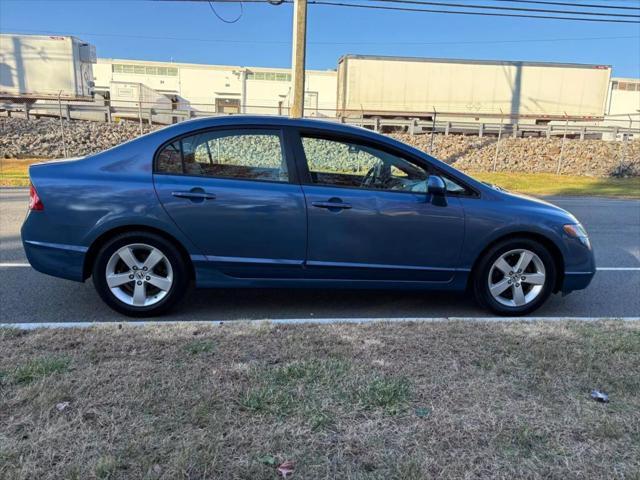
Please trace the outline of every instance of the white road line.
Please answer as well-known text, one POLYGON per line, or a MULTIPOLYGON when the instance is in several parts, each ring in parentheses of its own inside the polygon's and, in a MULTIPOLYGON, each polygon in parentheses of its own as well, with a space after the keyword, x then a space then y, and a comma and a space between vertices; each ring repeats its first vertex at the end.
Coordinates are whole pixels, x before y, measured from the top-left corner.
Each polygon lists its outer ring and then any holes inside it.
MULTIPOLYGON (((640 271, 640 267, 598 267, 596 271, 640 271)), ((0 263, 0 268, 28 268, 32 266, 29 263, 23 262, 7 262, 5 263, 0 263)))
POLYGON ((640 267, 600 267, 596 269, 598 270, 596 271, 640 271, 640 267))
POLYGON ((422 317, 412 318, 323 318, 240 320, 212 321, 140 321, 108 322, 58 322, 10 323, 0 323, 0 328, 16 328, 26 330, 41 328, 75 328, 112 327, 116 325, 120 328, 124 325, 133 327, 152 326, 206 326, 239 325, 284 324, 315 325, 320 324, 354 324, 414 322, 419 323, 438 323, 454 321, 463 322, 490 322, 495 323, 518 322, 550 322, 555 321, 596 322, 604 320, 614 320, 628 322, 640 322, 640 317, 432 317, 422 317))

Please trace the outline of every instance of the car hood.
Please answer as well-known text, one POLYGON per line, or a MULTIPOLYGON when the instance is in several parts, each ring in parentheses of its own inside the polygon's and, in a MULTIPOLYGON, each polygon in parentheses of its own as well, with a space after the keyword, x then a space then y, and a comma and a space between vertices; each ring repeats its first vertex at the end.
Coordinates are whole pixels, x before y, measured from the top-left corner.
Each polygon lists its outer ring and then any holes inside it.
POLYGON ((569 212, 559 207, 548 201, 538 198, 523 194, 510 192, 503 190, 498 190, 499 194, 504 200, 533 212, 533 210, 542 214, 555 217, 559 220, 568 223, 579 223, 575 216, 569 212))

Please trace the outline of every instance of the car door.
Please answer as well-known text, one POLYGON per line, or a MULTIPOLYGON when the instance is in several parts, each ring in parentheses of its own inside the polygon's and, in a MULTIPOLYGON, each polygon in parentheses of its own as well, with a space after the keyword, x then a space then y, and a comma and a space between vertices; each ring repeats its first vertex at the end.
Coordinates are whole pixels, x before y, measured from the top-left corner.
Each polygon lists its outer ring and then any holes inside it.
POLYGON ((308 251, 306 264, 308 275, 321 278, 371 280, 447 282, 452 279, 457 266, 464 235, 464 213, 459 199, 452 195, 443 202, 433 200, 426 192, 426 182, 429 175, 428 165, 420 164, 369 140, 327 136, 302 131, 296 149, 299 162, 308 212, 308 251))
POLYGON ((217 128, 187 135, 169 142, 158 151, 155 161, 154 184, 161 203, 178 226, 194 243, 209 261, 217 264, 218 268, 229 275, 245 277, 267 277, 284 275, 287 270, 300 271, 306 255, 306 214, 303 193, 294 175, 290 156, 286 152, 283 132, 279 129, 249 128, 221 129, 217 128))

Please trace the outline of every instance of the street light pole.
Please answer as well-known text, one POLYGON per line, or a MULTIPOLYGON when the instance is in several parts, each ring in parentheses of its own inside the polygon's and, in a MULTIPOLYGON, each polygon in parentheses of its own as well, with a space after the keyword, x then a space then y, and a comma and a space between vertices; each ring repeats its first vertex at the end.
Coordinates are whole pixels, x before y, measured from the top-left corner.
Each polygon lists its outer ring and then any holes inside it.
POLYGON ((290 118, 302 118, 304 114, 304 100, 305 66, 306 36, 307 10, 307 0, 294 0, 293 25, 292 60, 292 104, 290 110, 290 118))

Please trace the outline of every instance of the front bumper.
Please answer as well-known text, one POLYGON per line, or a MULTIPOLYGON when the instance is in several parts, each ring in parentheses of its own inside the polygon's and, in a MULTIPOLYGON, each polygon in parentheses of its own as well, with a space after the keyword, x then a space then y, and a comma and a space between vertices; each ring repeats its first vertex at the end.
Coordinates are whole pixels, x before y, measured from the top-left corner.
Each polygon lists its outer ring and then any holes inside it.
POLYGON ((562 294, 565 295, 570 293, 575 290, 579 290, 584 289, 589 285, 596 273, 594 268, 594 272, 565 272, 564 278, 561 289, 562 294))

